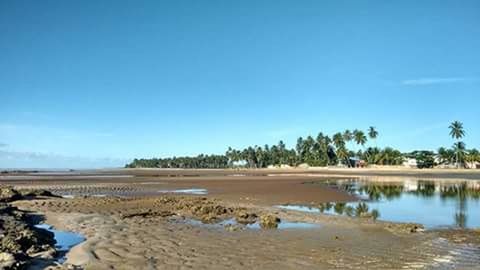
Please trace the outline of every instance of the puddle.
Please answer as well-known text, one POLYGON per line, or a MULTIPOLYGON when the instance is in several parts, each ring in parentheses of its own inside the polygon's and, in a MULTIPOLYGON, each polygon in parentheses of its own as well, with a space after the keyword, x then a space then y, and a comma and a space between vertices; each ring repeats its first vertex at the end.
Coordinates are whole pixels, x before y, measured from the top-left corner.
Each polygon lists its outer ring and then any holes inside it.
POLYGON ((34 227, 47 230, 54 233, 54 238, 56 241, 55 247, 58 253, 57 259, 61 264, 66 260, 65 255, 72 247, 86 240, 81 234, 70 232, 53 229, 51 225, 45 224, 38 224, 34 227))
POLYGON ((138 184, 145 185, 163 185, 166 183, 158 182, 141 182, 138 184))
POLYGON ((291 210, 304 212, 311 213, 319 213, 321 212, 319 208, 312 207, 299 205, 277 205, 275 207, 287 210, 291 210))
POLYGON ((357 180, 330 180, 326 181, 310 182, 304 184, 324 185, 345 191, 357 197, 359 201, 344 203, 325 203, 312 207, 297 205, 282 205, 277 207, 288 210, 293 210, 312 213, 323 213, 335 215, 362 216, 360 215, 374 216, 380 220, 396 222, 410 222, 423 224, 427 228, 480 228, 480 182, 472 180, 461 182, 449 182, 418 180, 410 180, 391 182, 384 182, 357 180))
MULTIPOLYGON (((105 194, 92 194, 88 195, 81 195, 84 196, 96 197, 101 198, 106 197, 109 195, 105 194)), ((73 199, 77 196, 72 194, 68 194, 67 195, 63 195, 60 197, 64 198, 69 199, 73 199)))
MULTIPOLYGON (((238 226, 241 228, 253 230, 258 230, 262 229, 259 223, 260 222, 256 222, 251 224, 243 224, 239 223, 233 218, 216 223, 203 223, 202 221, 194 219, 186 219, 182 222, 195 226, 201 226, 211 228, 223 228, 230 225, 238 226)), ((288 221, 284 220, 279 223, 277 229, 283 230, 292 229, 313 229, 322 227, 318 224, 312 223, 300 222, 288 221)))
POLYGON ((190 189, 185 189, 167 190, 160 190, 157 192, 164 193, 173 193, 184 194, 201 195, 205 195, 207 194, 207 190, 205 189, 199 189, 194 188, 190 189))

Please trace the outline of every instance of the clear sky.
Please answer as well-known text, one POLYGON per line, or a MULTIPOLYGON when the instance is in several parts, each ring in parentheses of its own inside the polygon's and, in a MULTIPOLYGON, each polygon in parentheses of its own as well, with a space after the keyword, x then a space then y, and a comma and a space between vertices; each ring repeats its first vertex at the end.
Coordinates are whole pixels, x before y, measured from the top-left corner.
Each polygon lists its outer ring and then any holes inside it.
POLYGON ((205 0, 153 1, 24 1, 2 0, 0 6, 0 167, 90 167, 121 166, 129 158, 222 153, 229 146, 240 148, 248 145, 274 143, 281 139, 292 147, 298 136, 315 135, 320 131, 330 134, 341 130, 376 126, 380 133, 379 146, 390 145, 404 151, 452 146, 447 125, 454 120, 463 121, 467 134, 465 140, 467 147, 480 147, 480 1, 372 1, 280 1, 222 1, 205 0))

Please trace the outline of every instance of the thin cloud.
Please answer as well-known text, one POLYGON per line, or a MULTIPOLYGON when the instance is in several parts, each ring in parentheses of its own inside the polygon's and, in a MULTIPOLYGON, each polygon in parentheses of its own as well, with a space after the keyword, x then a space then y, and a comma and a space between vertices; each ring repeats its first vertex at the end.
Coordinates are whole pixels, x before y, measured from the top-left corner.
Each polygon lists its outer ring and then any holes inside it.
POLYGON ((53 153, 27 152, 11 151, 0 151, 0 168, 98 168, 117 167, 121 167, 130 162, 130 159, 124 158, 110 158, 94 157, 72 156, 66 156, 53 153))
POLYGON ((459 77, 451 77, 447 78, 426 78, 414 79, 406 80, 402 81, 402 84, 405 85, 415 86, 424 85, 443 84, 456 83, 467 82, 475 80, 476 79, 471 78, 459 77))
POLYGON ((1 143, 0 142, 0 147, 7 147, 8 145, 9 144, 1 143))
POLYGON ((14 135, 19 133, 30 134, 45 134, 62 139, 71 139, 87 137, 102 138, 113 137, 116 135, 108 132, 101 132, 85 130, 76 130, 61 128, 44 126, 22 125, 13 124, 7 123, 0 123, 0 132, 14 135))

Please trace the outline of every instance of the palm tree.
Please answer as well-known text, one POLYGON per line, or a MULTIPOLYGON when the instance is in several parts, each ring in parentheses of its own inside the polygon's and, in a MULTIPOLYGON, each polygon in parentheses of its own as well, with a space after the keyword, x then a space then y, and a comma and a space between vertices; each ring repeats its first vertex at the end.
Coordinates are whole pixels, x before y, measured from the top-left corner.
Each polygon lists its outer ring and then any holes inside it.
POLYGON ((347 163, 348 167, 350 167, 349 164, 347 157, 348 159, 348 151, 346 150, 344 138, 342 134, 343 133, 337 133, 333 135, 332 140, 336 150, 336 154, 339 159, 345 161, 343 160, 347 159, 347 163))
POLYGON ((352 132, 348 129, 344 131, 343 136, 345 141, 351 141, 353 137, 352 134, 352 132))
POLYGON ((364 133, 365 132, 356 129, 355 131, 354 129, 353 136, 354 140, 357 144, 362 146, 362 149, 367 141, 367 138, 364 133))
POLYGON ((376 127, 370 126, 368 132, 369 138, 375 141, 375 146, 376 144, 376 138, 377 138, 379 134, 377 130, 374 128, 376 127))
POLYGON ((470 164, 472 168, 475 168, 475 163, 479 161, 480 161, 480 152, 476 149, 471 149, 468 153, 466 157, 466 159, 470 164))
POLYGON ((453 158, 451 154, 452 152, 452 150, 447 150, 446 148, 442 147, 440 147, 437 151, 440 163, 441 164, 450 163, 453 158))
MULTIPOLYGON (((462 123, 458 121, 453 121, 449 127, 450 129, 450 136, 458 141, 457 142, 457 143, 461 142, 459 140, 464 137, 465 133, 463 126, 463 123, 462 123)), ((457 168, 459 168, 459 152, 456 152, 456 160, 457 168)))
POLYGON ((354 130, 353 134, 353 138, 358 145, 362 145, 362 146, 367 142, 367 138, 364 133, 363 131, 359 130, 354 130))
POLYGON ((329 155, 328 155, 330 147, 330 145, 332 141, 329 136, 325 135, 321 132, 320 132, 317 137, 315 143, 315 151, 314 149, 316 161, 316 165, 325 166, 329 165, 330 161, 329 155))
POLYGON ((343 134, 343 138, 347 145, 348 147, 348 143, 352 141, 353 137, 353 135, 351 131, 347 129, 348 130, 345 130, 343 134))
POLYGON ((305 152, 304 149, 304 141, 302 137, 299 137, 297 140, 296 148, 296 152, 298 156, 300 164, 301 163, 304 161, 305 152))
POLYGON ((336 148, 338 148, 342 146, 345 146, 345 142, 343 137, 341 133, 338 133, 334 134, 332 138, 333 144, 334 144, 336 148))
POLYGON ((350 166, 349 154, 348 152, 344 145, 340 145, 336 150, 336 154, 339 160, 344 160, 349 168, 350 166))
POLYGON ((304 162, 312 166, 314 165, 315 161, 314 149, 315 145, 315 141, 312 136, 309 135, 304 141, 303 144, 303 152, 305 155, 303 162, 304 162))
POLYGON ((454 142, 453 149, 456 155, 456 160, 458 166, 461 162, 459 161, 463 161, 465 160, 466 148, 465 143, 459 141, 455 143, 454 142))

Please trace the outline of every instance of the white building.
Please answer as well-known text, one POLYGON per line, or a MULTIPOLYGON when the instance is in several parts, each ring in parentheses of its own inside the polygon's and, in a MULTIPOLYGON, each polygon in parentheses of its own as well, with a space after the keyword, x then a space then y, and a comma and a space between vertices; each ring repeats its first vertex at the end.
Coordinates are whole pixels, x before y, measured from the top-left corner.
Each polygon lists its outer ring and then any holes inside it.
POLYGON ((406 158, 403 163, 403 166, 412 168, 416 168, 417 166, 417 160, 414 158, 406 158))

